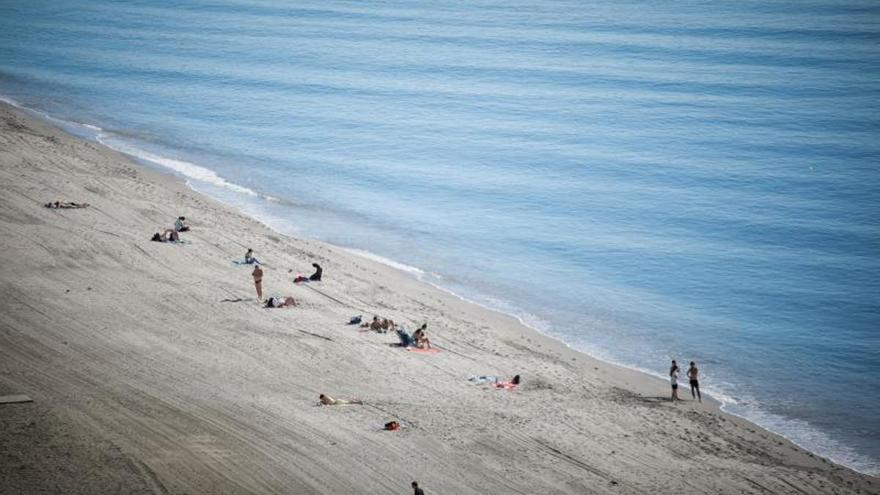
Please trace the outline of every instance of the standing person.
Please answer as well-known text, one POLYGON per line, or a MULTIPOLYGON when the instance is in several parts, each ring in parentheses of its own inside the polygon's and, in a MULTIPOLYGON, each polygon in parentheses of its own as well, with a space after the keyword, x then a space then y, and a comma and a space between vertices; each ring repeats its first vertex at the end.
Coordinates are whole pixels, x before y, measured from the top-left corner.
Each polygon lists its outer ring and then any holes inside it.
POLYGON ((414 491, 414 495, 425 495, 423 490, 419 487, 417 482, 413 481, 411 485, 414 491))
POLYGON ((322 277, 322 270, 321 266, 316 263, 312 263, 312 266, 316 269, 315 273, 310 276, 308 280, 315 281, 321 281, 322 277))
POLYGON ((675 360, 672 360, 672 362, 669 374, 672 391, 671 396, 671 401, 679 400, 677 389, 678 389, 678 378, 679 368, 675 360))
POLYGON ((262 305, 262 288, 261 284, 263 275, 263 272, 260 265, 256 264, 254 269, 252 273, 256 290, 257 295, 257 299, 262 305))
POLYGON ((694 362, 692 361, 687 371, 687 375, 689 379, 689 382, 692 395, 692 398, 697 398, 700 403, 701 401, 701 397, 698 378, 699 371, 694 362))

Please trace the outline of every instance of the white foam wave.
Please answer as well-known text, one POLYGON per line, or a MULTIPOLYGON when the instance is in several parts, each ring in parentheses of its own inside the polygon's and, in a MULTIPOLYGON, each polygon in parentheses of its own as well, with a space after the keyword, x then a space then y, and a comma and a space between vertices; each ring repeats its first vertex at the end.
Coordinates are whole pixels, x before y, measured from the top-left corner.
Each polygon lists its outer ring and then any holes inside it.
POLYGON ((392 260, 367 251, 354 248, 342 248, 346 251, 361 257, 366 258, 408 273, 416 275, 417 277, 421 277, 425 275, 424 271, 416 267, 397 262, 392 260))
POLYGON ((164 167, 179 173, 187 178, 220 187, 251 196, 260 196, 256 192, 246 187, 227 181, 211 170, 190 162, 163 157, 143 150, 125 143, 114 140, 102 134, 96 138, 101 144, 120 152, 164 167))

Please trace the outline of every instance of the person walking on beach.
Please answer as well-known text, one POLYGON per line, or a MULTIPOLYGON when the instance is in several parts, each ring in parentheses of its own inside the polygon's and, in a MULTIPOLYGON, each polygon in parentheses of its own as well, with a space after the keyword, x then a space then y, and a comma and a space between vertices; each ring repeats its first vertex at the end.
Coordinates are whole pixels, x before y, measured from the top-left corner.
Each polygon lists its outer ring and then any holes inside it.
POLYGON ((262 282, 263 272, 260 265, 256 264, 252 274, 257 295, 258 302, 262 304, 263 301, 262 296, 262 288, 261 284, 262 282))
POLYGON ((416 495, 425 495, 423 490, 419 487, 417 482, 413 481, 411 485, 414 491, 413 494, 416 495))
POLYGON ((692 398, 697 398, 700 403, 701 401, 701 397, 698 378, 699 371, 694 362, 692 361, 687 372, 687 377, 689 378, 689 382, 692 395, 692 398))
POLYGON ((671 401, 675 401, 679 400, 677 389, 678 389, 678 378, 679 368, 675 360, 672 360, 672 362, 669 374, 672 391, 671 396, 671 401))

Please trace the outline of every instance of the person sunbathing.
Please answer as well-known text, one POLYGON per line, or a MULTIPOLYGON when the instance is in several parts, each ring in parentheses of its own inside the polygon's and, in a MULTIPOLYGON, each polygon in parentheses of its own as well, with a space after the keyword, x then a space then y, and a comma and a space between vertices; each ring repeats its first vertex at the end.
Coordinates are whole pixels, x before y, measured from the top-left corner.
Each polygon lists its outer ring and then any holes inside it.
POLYGON ((423 326, 418 329, 413 333, 412 338, 414 342, 415 347, 422 349, 432 349, 430 340, 426 334, 426 328, 427 324, 423 324, 423 326))
POLYGON ((253 250, 249 248, 246 252, 244 256, 244 263, 247 264, 260 264, 260 262, 254 257, 253 250))
POLYGON ((361 328, 368 328, 373 331, 384 333, 382 326, 382 322, 377 315, 375 315, 370 323, 365 323, 361 325, 361 328))
POLYGON ((274 297, 274 296, 267 299, 265 303, 265 307, 270 308, 288 308, 298 306, 294 298, 290 296, 284 297, 274 297))
POLYGON ((312 263, 312 265, 315 269, 316 270, 314 274, 312 274, 309 278, 310 281, 320 281, 322 280, 322 276, 323 270, 321 266, 316 263, 312 263))
POLYGON ((190 230, 190 226, 187 225, 185 221, 185 217, 183 216, 179 216, 176 220, 174 225, 174 229, 179 232, 183 232, 188 231, 190 230))
POLYGON ((166 229, 161 233, 156 233, 152 236, 151 241, 160 242, 175 242, 179 241, 179 235, 175 230, 171 229, 166 229))
POLYGON ((65 202, 55 201, 44 204, 44 206, 51 209, 65 209, 86 208, 91 206, 87 203, 65 202))
POLYGON ((349 400, 343 399, 336 399, 325 394, 321 394, 319 398, 319 404, 324 406, 345 405, 350 405, 354 404, 358 405, 362 405, 363 401, 359 399, 353 399, 349 400))

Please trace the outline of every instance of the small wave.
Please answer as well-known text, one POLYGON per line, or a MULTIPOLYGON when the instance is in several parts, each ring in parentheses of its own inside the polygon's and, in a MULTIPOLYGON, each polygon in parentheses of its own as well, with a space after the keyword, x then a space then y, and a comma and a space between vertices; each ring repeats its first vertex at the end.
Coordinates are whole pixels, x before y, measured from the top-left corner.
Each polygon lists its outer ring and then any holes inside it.
POLYGON ((358 256, 372 260, 408 273, 414 274, 420 277, 424 276, 425 272, 419 268, 401 263, 395 261, 367 251, 354 248, 342 248, 345 250, 358 256))
POLYGON ((177 172, 190 179, 220 187, 251 196, 258 197, 258 193, 246 187, 227 181, 211 170, 190 162, 163 157, 124 143, 116 141, 103 134, 96 137, 97 141, 106 146, 120 152, 154 164, 159 165, 177 172))

